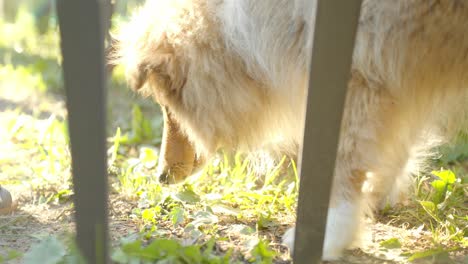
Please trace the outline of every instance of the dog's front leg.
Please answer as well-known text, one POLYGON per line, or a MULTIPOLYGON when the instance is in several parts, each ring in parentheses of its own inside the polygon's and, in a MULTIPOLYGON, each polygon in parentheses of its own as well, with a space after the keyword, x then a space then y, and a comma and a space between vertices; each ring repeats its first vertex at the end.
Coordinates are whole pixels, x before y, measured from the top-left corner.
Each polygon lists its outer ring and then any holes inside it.
MULTIPOLYGON (((363 204, 361 192, 361 188, 365 178, 365 173, 357 170, 349 173, 350 177, 343 177, 343 169, 347 166, 341 166, 338 161, 336 175, 332 192, 332 196, 328 213, 322 257, 323 260, 338 260, 342 255, 344 250, 350 248, 357 239, 359 234, 362 230, 361 226, 361 222, 363 215, 363 204)), ((292 253, 293 249, 295 234, 295 228, 293 227, 286 232, 283 237, 283 243, 289 247, 292 253)))

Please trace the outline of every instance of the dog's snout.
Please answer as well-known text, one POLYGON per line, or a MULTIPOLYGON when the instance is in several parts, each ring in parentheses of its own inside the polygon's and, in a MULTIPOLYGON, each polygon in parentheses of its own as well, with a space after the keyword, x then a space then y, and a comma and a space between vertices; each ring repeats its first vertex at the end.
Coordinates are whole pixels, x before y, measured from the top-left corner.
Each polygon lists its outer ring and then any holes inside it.
POLYGON ((163 184, 176 184, 183 181, 186 177, 190 175, 190 172, 182 169, 178 170, 176 166, 175 168, 163 168, 165 169, 158 170, 157 175, 158 181, 163 184))
POLYGON ((158 178, 161 183, 170 184, 181 182, 192 173, 194 166, 194 162, 196 158, 195 149, 185 134, 181 130, 177 121, 173 117, 166 107, 162 107, 164 122, 163 136, 162 141, 160 155, 158 163, 158 178))
POLYGON ((158 173, 158 176, 157 176, 160 183, 167 184, 169 184, 169 179, 168 175, 170 175, 165 171, 158 173))

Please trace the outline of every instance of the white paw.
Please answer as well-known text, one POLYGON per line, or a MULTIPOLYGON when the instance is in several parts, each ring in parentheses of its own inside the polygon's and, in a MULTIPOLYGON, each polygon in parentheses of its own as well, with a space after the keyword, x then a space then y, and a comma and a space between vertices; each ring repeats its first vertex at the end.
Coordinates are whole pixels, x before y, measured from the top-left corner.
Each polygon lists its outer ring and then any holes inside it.
POLYGON ((350 247, 360 230, 360 208, 359 204, 356 204, 349 201, 340 201, 337 207, 333 208, 329 208, 327 220, 326 232, 322 258, 325 260, 335 260, 340 258, 344 250, 350 247))
POLYGON ((294 249, 295 231, 295 227, 291 227, 293 228, 288 229, 284 234, 282 238, 282 244, 286 245, 290 250, 291 254, 292 253, 294 249))
MULTIPOLYGON (((324 260, 336 260, 340 258, 344 250, 350 247, 355 239, 360 229, 360 207, 358 204, 354 204, 348 201, 342 201, 336 208, 329 208, 326 227, 322 258, 324 260)), ((283 236, 282 243, 289 247, 290 251, 293 252, 294 246, 295 228, 289 228, 283 236)))

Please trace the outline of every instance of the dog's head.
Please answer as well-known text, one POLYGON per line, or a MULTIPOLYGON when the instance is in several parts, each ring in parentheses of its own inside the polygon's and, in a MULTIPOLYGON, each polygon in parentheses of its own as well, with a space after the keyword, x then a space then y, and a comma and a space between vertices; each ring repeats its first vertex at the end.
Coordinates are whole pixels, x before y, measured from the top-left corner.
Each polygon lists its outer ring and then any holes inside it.
POLYGON ((254 64, 247 67, 238 54, 228 48, 213 10, 208 7, 205 1, 179 0, 169 1, 147 1, 157 6, 146 5, 117 36, 117 62, 124 65, 127 79, 132 88, 140 93, 152 96, 164 109, 165 121, 164 135, 159 170, 166 181, 173 182, 181 180, 192 172, 200 157, 206 157, 220 147, 241 149, 260 144, 264 138, 276 138, 277 123, 270 121, 274 114, 282 109, 272 102, 273 94, 266 90, 263 82, 252 76, 250 70, 258 66, 254 64))
POLYGON ((173 52, 172 48, 160 46, 158 47, 151 47, 150 50, 140 54, 145 48, 136 49, 131 56, 136 56, 134 61, 130 60, 122 62, 125 67, 125 75, 128 83, 132 89, 146 96, 152 96, 156 102, 160 103, 164 120, 163 136, 158 164, 157 173, 160 181, 164 183, 176 183, 184 180, 187 176, 191 175, 196 165, 200 159, 188 137, 171 111, 173 105, 179 104, 181 97, 181 91, 185 83, 185 79, 184 68, 173 52))
POLYGON ((186 79, 185 75, 186 68, 183 64, 183 60, 179 60, 173 46, 168 43, 166 35, 161 35, 158 39, 154 39, 150 32, 145 32, 138 38, 131 36, 120 36, 116 39, 115 44, 114 61, 125 66, 125 75, 128 83, 132 89, 145 95, 150 95, 154 96, 158 103, 163 104, 172 96, 177 96, 184 85, 186 79))
POLYGON ((180 37, 190 24, 183 21, 189 7, 184 0, 177 0, 173 1, 147 1, 146 5, 134 15, 130 22, 122 26, 117 34, 113 35, 114 39, 111 51, 111 62, 124 66, 126 81, 133 90, 145 96, 151 96, 161 106, 164 117, 164 128, 160 156, 157 171, 160 181, 167 183, 176 183, 191 175, 196 167, 201 164, 202 154, 196 150, 192 140, 188 137, 185 129, 181 126, 181 122, 177 118, 179 114, 173 112, 188 112, 182 101, 182 91, 187 81, 188 61, 184 56, 180 37))

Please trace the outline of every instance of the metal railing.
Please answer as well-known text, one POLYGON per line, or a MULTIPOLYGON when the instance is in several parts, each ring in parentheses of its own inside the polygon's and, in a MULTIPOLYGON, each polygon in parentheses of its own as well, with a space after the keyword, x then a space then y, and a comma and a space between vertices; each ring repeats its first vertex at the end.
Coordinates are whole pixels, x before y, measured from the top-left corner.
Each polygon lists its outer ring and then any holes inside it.
MULTIPOLYGON (((66 90, 71 144, 75 213, 78 246, 89 263, 108 263, 108 228, 106 152, 105 113, 105 87, 106 81, 104 41, 109 21, 109 0, 59 0, 57 6, 61 36, 64 77, 66 90)), ((351 61, 360 8, 362 0, 317 0, 316 18, 310 74, 310 78, 305 131, 300 166, 301 174, 294 258, 294 263, 317 263, 321 257, 330 192, 334 169, 341 121, 347 85, 350 74, 351 61)))

